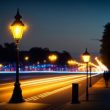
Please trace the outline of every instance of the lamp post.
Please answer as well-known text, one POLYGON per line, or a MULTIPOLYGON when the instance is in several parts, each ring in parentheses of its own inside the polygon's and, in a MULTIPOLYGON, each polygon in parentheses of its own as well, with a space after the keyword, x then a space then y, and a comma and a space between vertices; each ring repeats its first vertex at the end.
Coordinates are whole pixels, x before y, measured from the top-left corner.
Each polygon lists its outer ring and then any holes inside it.
POLYGON ((59 57, 55 54, 52 54, 48 56, 48 58, 51 63, 55 63, 58 58, 59 57))
POLYGON ((11 24, 10 29, 16 44, 16 77, 14 87, 13 93, 11 98, 9 102, 10 103, 20 103, 25 101, 22 95, 22 90, 20 86, 19 77, 19 46, 18 48, 21 39, 22 39, 23 34, 25 29, 25 26, 21 20, 22 16, 20 14, 18 9, 17 12, 17 13, 15 17, 15 21, 11 24))
POLYGON ((82 58, 84 62, 85 64, 86 62, 86 70, 87 74, 85 75, 87 75, 86 80, 86 101, 88 101, 88 64, 90 60, 90 55, 87 50, 88 49, 86 49, 82 56, 82 58))
POLYGON ((25 66, 24 66, 26 70, 29 69, 28 65, 29 67, 28 63, 29 59, 29 56, 25 56, 24 58, 25 62, 25 66), (26 68, 27 66, 27 69, 26 68))
POLYGON ((90 80, 89 87, 92 87, 92 79, 91 78, 92 66, 90 64, 89 68, 90 66, 90 80))

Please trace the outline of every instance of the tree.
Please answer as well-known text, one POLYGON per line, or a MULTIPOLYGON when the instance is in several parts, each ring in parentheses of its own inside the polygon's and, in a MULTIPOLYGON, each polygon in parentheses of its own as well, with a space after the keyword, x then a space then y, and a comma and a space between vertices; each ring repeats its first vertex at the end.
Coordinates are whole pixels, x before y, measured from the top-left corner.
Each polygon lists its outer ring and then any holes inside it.
MULTIPOLYGON (((62 66, 66 65, 68 59, 72 59, 72 58, 69 52, 65 51, 61 52, 57 51, 50 51, 49 48, 33 47, 29 50, 25 51, 26 50, 19 51, 19 60, 21 64, 25 64, 26 63, 24 59, 26 57, 24 56, 29 56, 29 63, 31 64, 35 63, 35 64, 39 62, 40 63, 50 63, 49 59, 48 61, 48 56, 53 53, 54 55, 55 53, 58 57, 58 61, 57 59, 56 64, 58 64, 62 66), (47 62, 44 62, 45 61, 47 62)), ((2 63, 7 64, 12 63, 12 64, 16 62, 16 44, 14 43, 5 43, 4 46, 0 45, 0 63, 2 63)))
POLYGON ((72 59, 72 57, 69 52, 68 52, 64 50, 63 52, 59 54, 59 63, 60 65, 64 65, 68 63, 66 62, 70 59, 72 59))
POLYGON ((2 53, 3 57, 3 61, 11 63, 14 63, 16 60, 16 44, 14 43, 6 43, 4 44, 3 55, 2 53))
POLYGON ((110 69, 110 23, 108 23, 103 27, 105 28, 103 34, 101 41, 100 39, 101 43, 101 47, 100 51, 101 55, 101 58, 104 64, 110 69))

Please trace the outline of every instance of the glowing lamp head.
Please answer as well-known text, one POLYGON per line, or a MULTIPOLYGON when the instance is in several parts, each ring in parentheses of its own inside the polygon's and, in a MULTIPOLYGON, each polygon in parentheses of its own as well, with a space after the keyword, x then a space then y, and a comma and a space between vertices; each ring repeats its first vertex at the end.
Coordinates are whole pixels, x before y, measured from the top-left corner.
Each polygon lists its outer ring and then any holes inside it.
POLYGON ((83 53, 82 58, 85 63, 91 62, 90 61, 90 55, 87 50, 86 48, 86 51, 83 53))
POLYGON ((58 55, 53 54, 48 56, 49 61, 54 62, 56 61, 58 57, 56 56, 58 55))
POLYGON ((17 10, 17 13, 15 17, 15 21, 11 24, 10 29, 14 39, 15 39, 15 41, 19 43, 19 42, 22 38, 25 28, 25 26, 21 20, 19 20, 23 17, 19 14, 19 10, 17 10))

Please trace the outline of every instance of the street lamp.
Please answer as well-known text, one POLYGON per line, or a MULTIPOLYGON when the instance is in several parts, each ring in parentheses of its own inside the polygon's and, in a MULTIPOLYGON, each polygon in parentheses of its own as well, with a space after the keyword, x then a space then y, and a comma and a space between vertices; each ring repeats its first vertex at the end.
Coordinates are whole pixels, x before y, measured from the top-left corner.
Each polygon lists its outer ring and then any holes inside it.
POLYGON ((29 59, 29 56, 25 56, 24 59, 26 61, 30 60, 29 59))
POLYGON ((48 58, 51 63, 55 63, 58 58, 59 57, 55 54, 52 54, 48 56, 48 58))
POLYGON ((86 85, 86 101, 88 101, 88 64, 90 60, 90 55, 87 50, 87 48, 83 54, 82 53, 82 58, 84 62, 85 64, 86 62, 86 67, 87 75, 86 82, 87 80, 86 85))
POLYGON ((72 60, 68 60, 67 63, 69 66, 73 66, 75 63, 75 61, 71 59, 72 60))
POLYGON ((71 70, 71 66, 72 68, 75 63, 76 62, 72 59, 71 59, 67 61, 67 63, 70 67, 71 70))
POLYGON ((29 67, 28 63, 29 59, 29 56, 25 56, 24 58, 25 62, 25 67, 24 65, 25 69, 25 70, 29 69, 28 65, 29 67), (27 68, 28 69, 26 69, 26 68, 27 68))
POLYGON ((2 70, 3 64, 0 64, 0 70, 2 70))
POLYGON ((53 64, 58 58, 57 55, 53 54, 52 54, 48 56, 49 62, 50 60, 53 64))
POLYGON ((20 86, 19 77, 19 46, 18 48, 21 39, 22 39, 23 34, 25 30, 25 26, 21 20, 22 16, 20 14, 18 9, 17 12, 17 13, 15 17, 15 21, 11 24, 10 29, 16 44, 16 80, 15 81, 13 93, 11 98, 9 102, 10 103, 20 103, 25 101, 22 95, 22 90, 20 86))
POLYGON ((0 64, 0 68, 4 67, 3 66, 3 64, 0 64))

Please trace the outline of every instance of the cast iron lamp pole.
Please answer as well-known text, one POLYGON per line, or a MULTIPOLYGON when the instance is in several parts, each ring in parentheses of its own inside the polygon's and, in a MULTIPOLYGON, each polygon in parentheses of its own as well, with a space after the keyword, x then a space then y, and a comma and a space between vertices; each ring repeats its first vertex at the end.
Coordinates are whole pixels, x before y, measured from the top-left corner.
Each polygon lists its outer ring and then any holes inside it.
POLYGON ((16 44, 16 80, 15 81, 13 93, 11 98, 9 102, 10 103, 20 103, 25 101, 22 95, 22 90, 20 86, 19 77, 19 46, 18 48, 21 38, 22 40, 23 33, 25 29, 25 26, 21 20, 20 20, 22 17, 19 12, 19 10, 17 10, 17 13, 15 17, 15 21, 11 24, 10 29, 16 44))
POLYGON ((91 76, 92 68, 90 64, 90 80, 89 87, 92 87, 92 78, 91 76))
POLYGON ((86 100, 87 102, 89 98, 88 91, 88 64, 90 60, 90 55, 87 50, 86 48, 86 51, 83 53, 82 58, 84 62, 85 64, 86 62, 86 73, 87 71, 86 76, 87 76, 86 79, 86 100))

